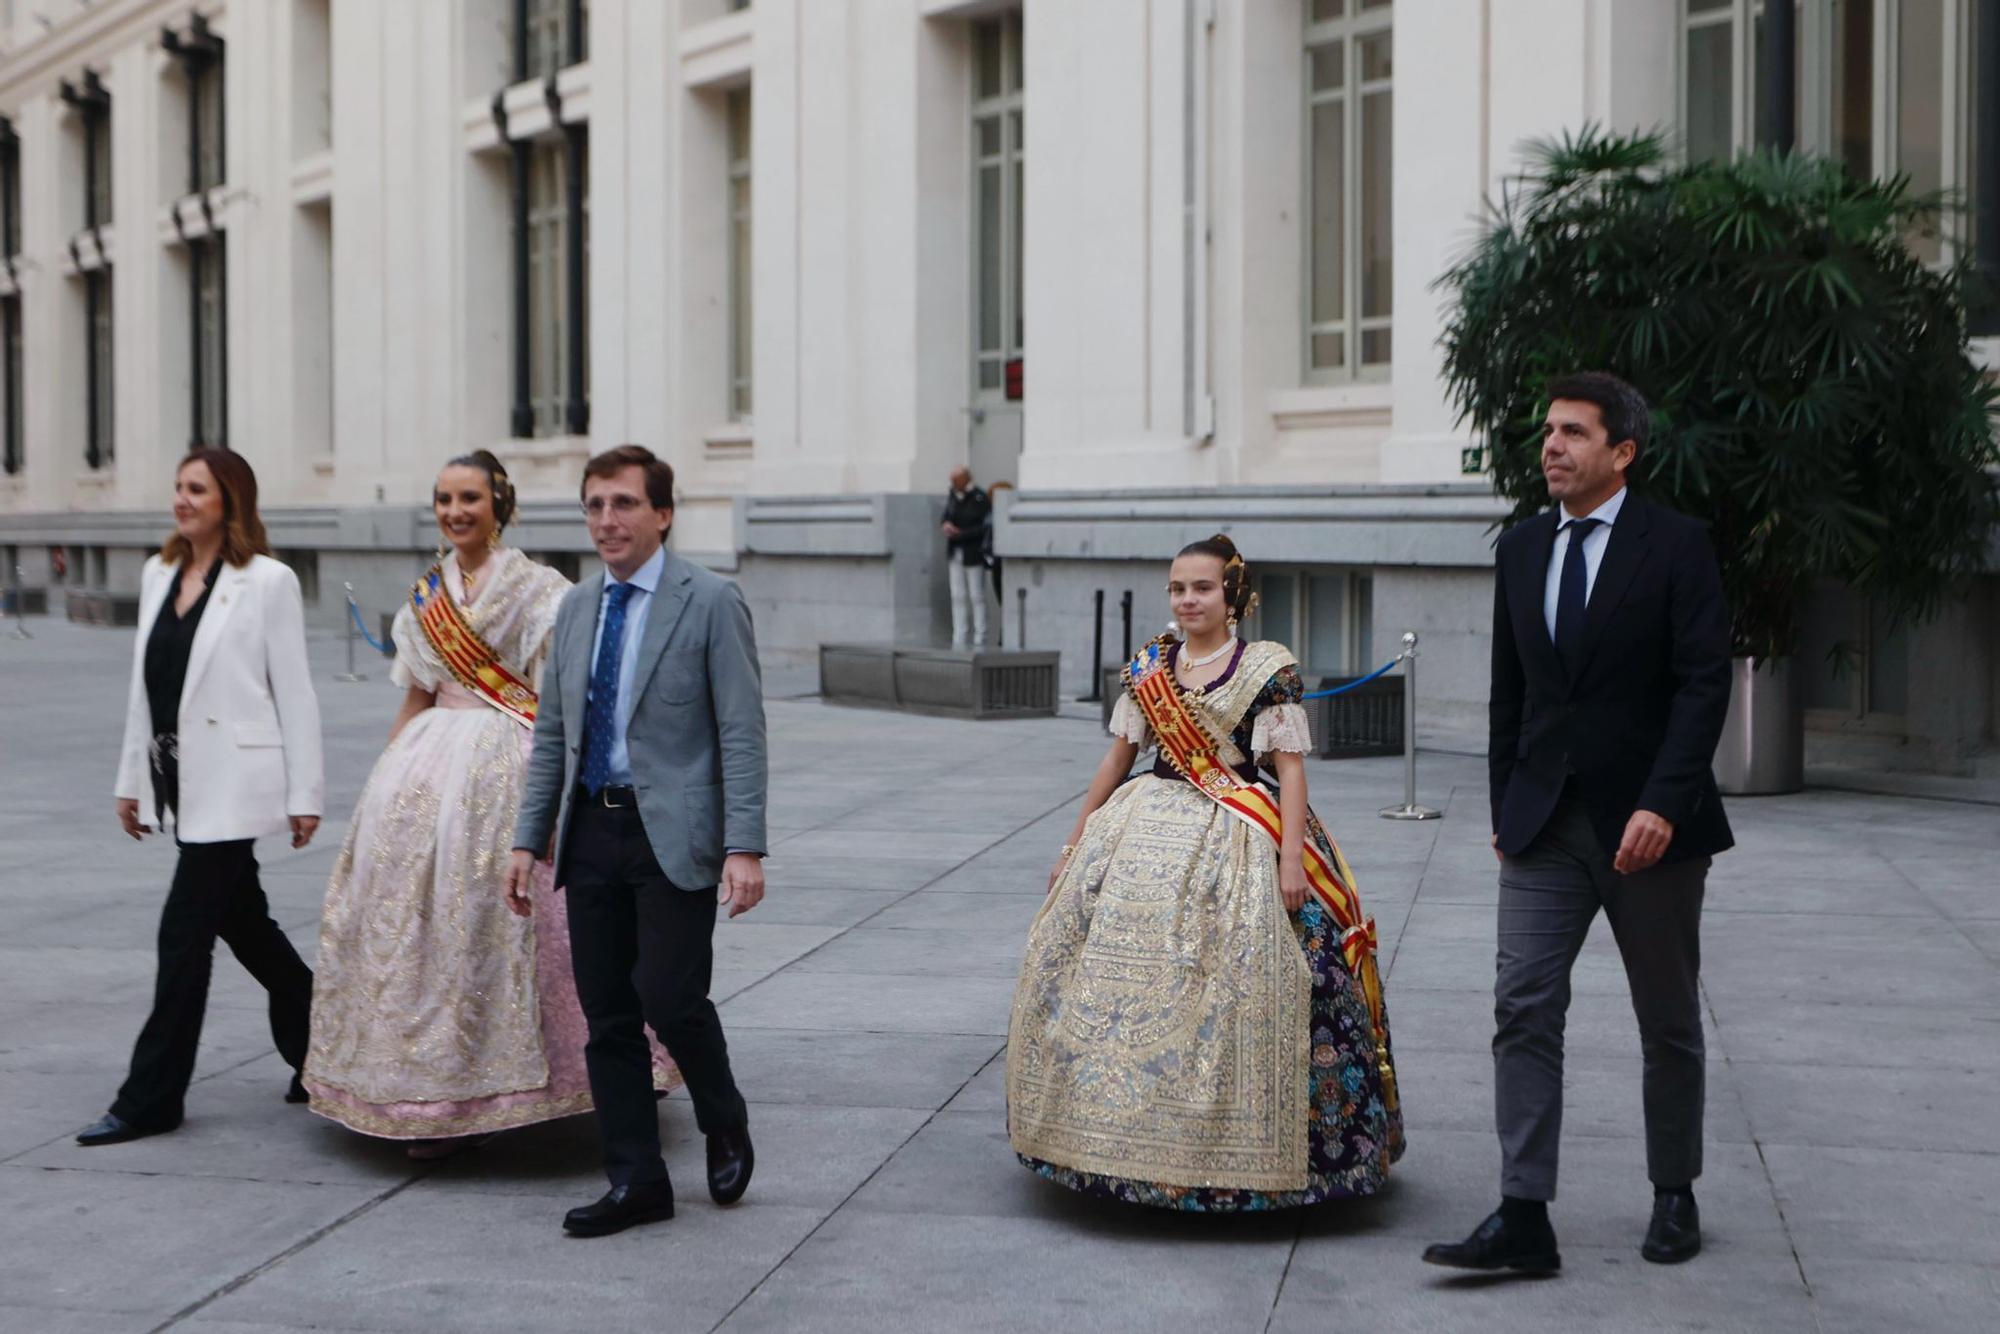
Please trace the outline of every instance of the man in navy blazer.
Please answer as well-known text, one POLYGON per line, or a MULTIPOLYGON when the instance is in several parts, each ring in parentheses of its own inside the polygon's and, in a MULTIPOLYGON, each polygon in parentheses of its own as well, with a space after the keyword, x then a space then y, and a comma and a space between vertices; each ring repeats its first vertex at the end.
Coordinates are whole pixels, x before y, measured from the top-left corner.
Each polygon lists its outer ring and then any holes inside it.
POLYGON ((1683 1261, 1698 1253, 1701 1233, 1691 1185, 1701 1169, 1705 1058, 1698 986, 1700 909, 1709 860, 1734 842, 1711 770, 1730 693, 1731 626, 1717 562, 1704 525, 1630 493, 1626 476, 1647 442, 1650 408, 1635 388, 1608 374, 1585 372, 1550 384, 1541 462, 1554 509, 1507 531, 1498 542, 1488 749, 1495 848, 1500 860, 1494 1054, 1497 1126, 1503 1154, 1501 1207, 1463 1242, 1430 1247, 1424 1259, 1446 1266, 1547 1273, 1561 1264, 1546 1205, 1555 1195, 1563 1090, 1563 1031, 1570 998, 1569 972, 1599 909, 1605 911, 1623 958, 1641 1034, 1648 1168, 1656 1199, 1641 1255, 1659 1264, 1683 1261))

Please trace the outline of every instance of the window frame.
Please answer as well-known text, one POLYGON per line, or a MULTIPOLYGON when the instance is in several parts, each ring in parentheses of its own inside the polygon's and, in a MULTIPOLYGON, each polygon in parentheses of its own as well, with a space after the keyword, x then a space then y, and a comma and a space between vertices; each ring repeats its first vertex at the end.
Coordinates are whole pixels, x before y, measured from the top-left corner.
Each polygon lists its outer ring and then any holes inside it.
POLYGON ((971 382, 974 401, 988 406, 1022 401, 1007 395, 1008 365, 1024 361, 1024 244, 1025 121, 1024 16, 1017 7, 991 17, 974 20, 971 26, 970 114, 971 289, 971 382), (989 168, 998 172, 997 267, 993 285, 997 304, 998 343, 989 345, 984 338, 986 273, 982 243, 981 177, 989 168), (982 42, 996 35, 999 46, 1000 90, 982 98, 977 80, 982 42), (980 133, 987 123, 998 123, 997 152, 981 153, 980 133), (997 369, 994 384, 985 383, 989 365, 997 369))
POLYGON ((745 85, 725 93, 727 206, 728 212, 728 321, 727 382, 728 420, 746 424, 753 421, 754 405, 754 274, 753 261, 754 225, 753 161, 754 87, 745 85))
POLYGON ((1260 565, 1255 572, 1260 600, 1266 581, 1281 580, 1290 584, 1291 624, 1287 626, 1270 625, 1268 604, 1259 606, 1241 632, 1247 638, 1274 640, 1287 646, 1299 660, 1302 677, 1356 677, 1379 665, 1366 661, 1373 629, 1373 568, 1364 566, 1332 565, 1260 565), (1313 628, 1309 580, 1330 577, 1344 580, 1340 633, 1347 662, 1337 667, 1307 660, 1313 628))
POLYGON ((1342 17, 1315 22, 1307 0, 1301 49, 1301 206, 1299 210, 1302 272, 1299 352, 1302 382, 1309 384, 1381 383, 1390 379, 1394 363, 1394 279, 1393 146, 1385 187, 1392 190, 1388 236, 1390 283, 1386 314, 1363 315, 1366 224, 1363 103, 1372 94, 1387 94, 1392 127, 1395 101, 1395 30, 1393 2, 1362 9, 1362 0, 1350 0, 1342 17), (1314 119, 1318 107, 1342 103, 1342 165, 1340 187, 1342 312, 1335 320, 1314 319, 1314 289, 1320 261, 1314 244, 1316 190, 1314 119), (1313 72, 1315 50, 1337 44, 1343 48, 1341 86, 1332 90, 1315 90, 1313 72), (1391 74, 1386 78, 1364 81, 1361 76, 1363 41, 1385 35, 1390 43, 1391 74), (1337 364, 1316 364, 1313 346, 1316 338, 1340 336, 1342 356, 1337 364), (1385 333, 1392 339, 1389 358, 1371 363, 1362 360, 1368 334, 1385 333))
POLYGON ((84 272, 86 323, 86 464, 93 470, 111 466, 115 460, 115 308, 111 267, 99 266, 84 272))
MULTIPOLYGON (((1678 0, 1676 23, 1676 119, 1684 134, 1690 106, 1688 35, 1692 27, 1727 25, 1732 33, 1731 108, 1731 153, 1755 147, 1755 102, 1758 92, 1758 23, 1768 0, 1730 0, 1712 13, 1692 14, 1689 0, 1678 0)), ((1972 20, 1980 0, 1937 0, 1941 13, 1939 161, 1941 190, 1963 192, 1970 183, 1973 164, 1970 151, 1976 91, 1972 67, 1972 20)), ((1796 0, 1799 50, 1797 146, 1802 150, 1836 158, 1840 155, 1833 98, 1836 25, 1829 0, 1796 0)), ((1884 179, 1903 169, 1899 142, 1900 21, 1906 0, 1846 0, 1868 4, 1871 39, 1869 97, 1870 173, 1884 179)), ((1971 243, 1969 217, 1946 217, 1934 265, 1950 265, 1971 243)))

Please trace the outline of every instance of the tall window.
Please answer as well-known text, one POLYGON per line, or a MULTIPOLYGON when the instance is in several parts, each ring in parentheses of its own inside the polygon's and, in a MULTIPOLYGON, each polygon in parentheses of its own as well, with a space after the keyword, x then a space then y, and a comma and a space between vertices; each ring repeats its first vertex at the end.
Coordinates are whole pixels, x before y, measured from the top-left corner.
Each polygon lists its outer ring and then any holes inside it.
POLYGON ((18 284, 17 263, 20 246, 20 216, 21 206, 19 141, 10 119, 0 116, 0 269, 4 269, 5 288, 0 290, 0 369, 4 373, 4 384, 0 384, 0 471, 12 476, 23 468, 23 400, 22 313, 18 284))
MULTIPOLYGON (((1974 12, 1984 0, 1682 0, 1682 127, 1686 151, 1692 160, 1723 158, 1756 142, 1758 94, 1772 76, 1766 68, 1764 33, 1768 5, 1780 3, 1796 6, 1795 78, 1798 147, 1837 159, 1858 177, 1907 176, 1914 191, 1965 190, 1970 183, 1974 88, 1968 56, 1974 12)), ((1916 253, 1930 263, 1945 259, 1945 238, 1914 234, 1909 241, 1916 253)))
POLYGON ((516 80, 546 79, 565 67, 588 58, 588 0, 514 0, 517 39, 516 46, 516 80))
MULTIPOLYGON (((185 35, 170 28, 162 33, 162 45, 180 64, 184 81, 189 142, 188 192, 198 198, 203 230, 189 237, 183 229, 189 281, 190 444, 228 448, 227 285, 227 251, 221 215, 212 208, 209 192, 225 183, 225 51, 223 41, 210 31, 203 17, 195 14, 185 35)), ((174 212, 177 226, 186 228, 181 208, 174 212)))
MULTIPOLYGON (((74 252, 85 265, 82 275, 85 305, 86 427, 85 460, 93 470, 110 464, 114 454, 112 403, 112 275, 101 246, 92 245, 86 258, 81 248, 74 252)), ((81 119, 83 133, 82 192, 84 230, 92 233, 111 223, 111 97, 96 73, 92 70, 75 83, 66 80, 59 86, 62 99, 81 119)))
POLYGON ((112 281, 109 267, 99 267, 85 273, 87 327, 87 428, 86 461, 91 468, 107 467, 115 457, 112 281))
POLYGON ((1390 364, 1393 303, 1393 237, 1392 190, 1393 42, 1391 0, 1311 0, 1306 38, 1308 178, 1308 300, 1305 365, 1316 379, 1377 378, 1390 364))
POLYGON ((192 444, 227 447, 227 331, 226 308, 227 283, 225 238, 219 234, 193 240, 188 246, 192 293, 192 385, 193 407, 192 444))
POLYGON ((975 188, 975 293, 976 384, 979 392, 1021 398, 1021 363, 1023 358, 1022 267, 1024 158, 1023 133, 1022 19, 1018 10, 973 24, 975 188))
POLYGON ((753 291, 751 254, 752 204, 751 136, 752 90, 745 88, 728 93, 728 193, 730 217, 729 268, 730 319, 729 374, 731 420, 748 421, 753 411, 753 291))
POLYGON ((1258 604, 1254 634, 1293 646, 1307 675, 1337 677, 1366 671, 1372 638, 1372 576, 1364 572, 1322 569, 1263 571, 1257 579, 1258 604))
POLYGON ((566 201, 564 149, 561 141, 541 141, 532 145, 528 210, 529 260, 530 393, 534 436, 562 435, 565 421, 567 329, 566 201))

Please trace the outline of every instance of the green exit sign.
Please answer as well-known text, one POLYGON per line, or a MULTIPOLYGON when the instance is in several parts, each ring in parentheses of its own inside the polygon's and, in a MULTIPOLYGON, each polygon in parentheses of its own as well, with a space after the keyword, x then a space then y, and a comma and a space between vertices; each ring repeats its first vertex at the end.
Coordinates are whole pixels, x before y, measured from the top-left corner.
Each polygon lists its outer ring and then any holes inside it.
POLYGON ((1469 446, 1461 449, 1460 454, 1461 473, 1465 475, 1476 475, 1484 472, 1484 451, 1482 446, 1469 446))

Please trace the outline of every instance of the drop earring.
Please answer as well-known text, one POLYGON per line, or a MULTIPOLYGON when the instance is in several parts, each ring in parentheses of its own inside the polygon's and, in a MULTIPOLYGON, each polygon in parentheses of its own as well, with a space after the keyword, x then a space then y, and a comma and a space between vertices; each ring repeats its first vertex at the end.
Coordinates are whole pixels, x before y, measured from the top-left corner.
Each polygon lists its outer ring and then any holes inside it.
POLYGON ((448 540, 441 534, 437 545, 435 554, 438 562, 442 563, 451 550, 448 540))
POLYGON ((1238 620, 1236 616, 1232 614, 1227 619, 1227 630, 1229 635, 1232 639, 1237 636, 1238 626, 1238 620))

